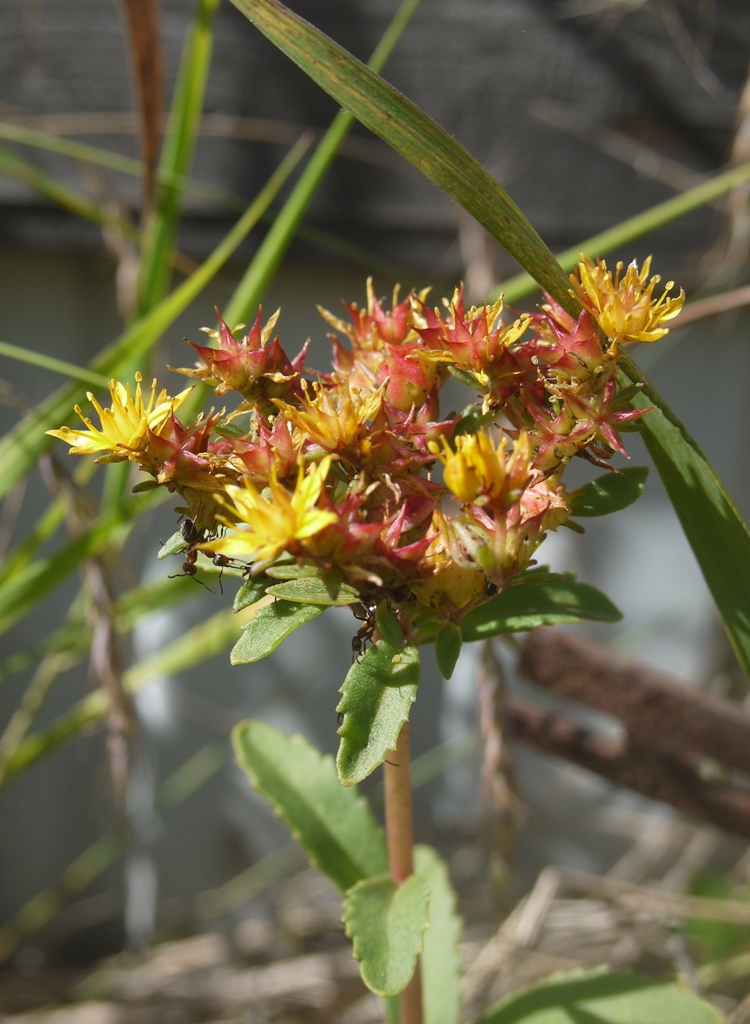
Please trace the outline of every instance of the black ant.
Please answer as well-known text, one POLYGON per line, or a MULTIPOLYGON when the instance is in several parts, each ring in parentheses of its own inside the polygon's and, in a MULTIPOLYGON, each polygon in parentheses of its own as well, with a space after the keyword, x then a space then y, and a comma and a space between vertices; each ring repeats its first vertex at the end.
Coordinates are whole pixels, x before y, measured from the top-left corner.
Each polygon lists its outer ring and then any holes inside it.
POLYGON ((485 584, 485 592, 488 597, 492 597, 496 595, 499 591, 499 587, 494 583, 488 579, 486 579, 485 584))
POLYGON ((169 575, 169 578, 189 577, 193 578, 212 594, 214 592, 202 581, 197 579, 197 562, 198 554, 197 545, 203 540, 202 533, 197 529, 193 520, 186 518, 179 525, 180 532, 186 543, 185 556, 181 573, 169 575))
POLYGON ((352 664, 365 652, 368 642, 371 642, 376 626, 374 615, 375 615, 375 607, 362 605, 365 612, 365 616, 359 615, 353 608, 353 613, 356 618, 364 623, 358 630, 351 642, 352 650, 352 664))

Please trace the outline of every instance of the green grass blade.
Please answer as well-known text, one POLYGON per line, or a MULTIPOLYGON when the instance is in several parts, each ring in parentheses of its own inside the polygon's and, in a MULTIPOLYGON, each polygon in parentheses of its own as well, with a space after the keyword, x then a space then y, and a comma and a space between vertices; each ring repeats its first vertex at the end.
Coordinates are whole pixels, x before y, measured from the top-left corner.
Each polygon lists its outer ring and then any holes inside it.
MULTIPOLYGON (((0 138, 49 151, 83 162, 117 171, 132 177, 143 177, 144 169, 142 162, 102 148, 81 143, 43 131, 0 121, 0 138)), ((394 282, 408 279, 410 272, 371 252, 332 233, 305 223, 299 223, 296 235, 394 282)), ((228 210, 243 212, 247 203, 237 196, 183 174, 170 174, 163 172, 157 176, 157 181, 173 185, 181 190, 206 200, 228 210)), ((260 219, 272 224, 277 213, 269 211, 260 219)))
POLYGON ((106 378, 92 370, 27 349, 0 341, 0 355, 43 368, 62 375, 69 377, 98 388, 106 388, 108 383, 106 378))
POLYGON ((568 291, 569 283, 553 255, 522 212, 486 170, 441 127, 404 96, 337 44, 275 0, 232 0, 238 8, 265 35, 347 111, 401 154, 476 218, 537 281, 566 308, 575 309, 568 291))
POLYGON ((9 579, 0 589, 0 634, 5 632, 30 611, 55 587, 87 559, 101 553, 106 546, 123 542, 135 518, 146 506, 168 497, 167 492, 158 491, 133 498, 119 506, 102 514, 96 523, 87 531, 51 555, 37 560, 9 579))
POLYGON ((100 225, 111 229, 132 240, 137 240, 139 236, 137 229, 131 224, 110 214, 104 209, 58 181, 38 168, 32 163, 6 147, 0 144, 0 173, 22 183, 35 192, 72 213, 100 225))
POLYGON ((181 186, 172 180, 174 175, 186 175, 191 164, 200 122, 213 43, 213 20, 220 0, 198 0, 194 17, 185 42, 173 98, 158 174, 162 183, 157 208, 148 219, 142 246, 142 260, 139 287, 138 315, 142 316, 153 308, 166 293, 169 287, 171 272, 169 257, 174 247, 180 212, 181 186))
POLYGON ((657 409, 641 418, 645 426, 642 436, 663 482, 724 622, 727 633, 743 671, 750 679, 750 532, 717 475, 693 438, 657 392, 643 377, 632 359, 623 353, 620 358, 620 365, 630 381, 644 383, 643 391, 633 401, 632 406, 642 408, 656 405, 657 409))
MULTIPOLYGON (((591 257, 601 257, 634 241, 690 212, 710 203, 739 185, 750 180, 750 163, 745 163, 722 173, 702 184, 686 191, 577 244, 557 255, 557 260, 565 271, 572 271, 579 260, 581 251, 591 257)), ((495 290, 494 297, 504 294, 506 302, 511 303, 534 293, 540 287, 534 277, 527 273, 522 273, 504 282, 495 290)))
MULTIPOLYGON (((285 253, 299 228, 305 212, 354 122, 352 114, 343 109, 336 116, 318 146, 249 266, 224 313, 226 320, 233 324, 247 319, 254 310, 281 263, 285 253)), ((417 7, 419 0, 403 0, 398 11, 372 55, 368 66, 377 72, 383 67, 417 7)))
MULTIPOLYGON (((164 332, 201 292, 255 225, 273 200, 309 146, 309 137, 304 137, 290 151, 244 214, 205 262, 197 270, 144 317, 127 328, 122 335, 98 356, 90 366, 93 371, 106 377, 116 375, 121 369, 151 349, 164 332)), ((11 487, 32 468, 41 453, 53 442, 44 432, 70 420, 74 404, 84 402, 86 390, 84 386, 74 383, 60 388, 28 415, 0 441, 0 497, 4 496, 11 487)))
POLYGON ((0 121, 0 139, 44 150, 82 162, 90 163, 126 174, 130 176, 142 177, 144 172, 143 162, 102 148, 82 143, 49 133, 21 125, 0 121))
MULTIPOLYGON (((252 617, 252 610, 237 615, 230 610, 223 610, 200 623, 154 654, 131 667, 123 674, 123 687, 129 693, 135 693, 157 679, 187 670, 224 651, 239 637, 242 627, 252 617)), ((14 777, 42 757, 50 753, 104 718, 108 709, 108 696, 104 689, 98 688, 77 703, 68 711, 57 717, 47 726, 28 736, 21 742, 7 762, 3 783, 14 777)))

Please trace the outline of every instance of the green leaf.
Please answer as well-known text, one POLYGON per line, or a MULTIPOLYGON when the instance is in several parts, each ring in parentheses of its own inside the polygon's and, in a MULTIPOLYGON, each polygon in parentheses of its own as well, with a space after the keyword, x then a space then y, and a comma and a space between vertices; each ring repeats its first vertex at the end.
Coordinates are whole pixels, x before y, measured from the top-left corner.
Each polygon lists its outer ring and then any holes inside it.
POLYGON ((402 991, 411 980, 422 945, 422 934, 428 923, 429 890, 419 874, 411 874, 400 886, 389 876, 365 879, 348 890, 344 899, 344 922, 347 936, 353 941, 353 956, 359 962, 362 979, 371 990, 382 997, 392 996, 402 991))
POLYGON ((274 564, 266 570, 266 574, 274 579, 285 580, 293 580, 310 577, 320 577, 321 571, 317 566, 311 565, 298 565, 295 561, 291 564, 274 564))
POLYGON ((607 597, 592 586, 576 582, 571 574, 566 574, 566 582, 530 587, 526 586, 509 588, 485 604, 466 615, 461 624, 462 635, 465 642, 478 640, 500 634, 530 630, 539 626, 578 622, 582 619, 607 622, 618 622, 623 616, 607 597))
POLYGON ((486 393, 488 389, 487 385, 481 383, 473 372, 449 364, 447 368, 451 375, 460 382, 473 389, 481 393, 486 393))
POLYGON ((404 641, 404 637, 397 616, 391 608, 386 602, 382 602, 376 610, 375 619, 377 627, 383 639, 394 647, 399 647, 403 645, 404 641))
MULTIPOLYGON (((151 349, 165 331, 201 292, 257 223, 309 146, 309 140, 305 139, 292 148, 247 210, 203 264, 145 316, 131 325, 92 362, 91 369, 109 379, 151 349)), ((79 383, 71 383, 60 388, 28 414, 0 442, 0 497, 4 496, 17 481, 31 470, 40 454, 51 446, 54 440, 44 433, 68 421, 72 418, 74 404, 85 402, 86 387, 79 383)), ((200 388, 194 394, 200 395, 200 388)))
POLYGON ((248 774, 253 785, 274 808, 290 828, 296 840, 305 848, 311 860, 343 892, 364 879, 387 871, 387 857, 384 836, 364 799, 353 789, 344 789, 339 785, 332 757, 322 754, 301 736, 289 737, 272 726, 259 721, 248 721, 237 726, 233 733, 233 741, 239 762, 248 774))
MULTIPOLYGON (((632 404, 639 409, 656 404, 657 409, 644 415, 645 428, 644 439, 698 562, 710 591, 722 616, 727 634, 745 674, 750 676, 750 532, 717 475, 696 442, 655 389, 646 381, 642 393, 635 397, 632 404)), ((629 355, 621 354, 620 365, 630 379, 636 381, 645 380, 629 355)))
POLYGON ((630 467, 618 472, 607 472, 569 494, 570 515, 581 517, 594 517, 607 515, 623 509, 634 503, 643 492, 648 474, 648 467, 630 467))
POLYGON ((461 650, 462 642, 462 636, 460 627, 453 623, 448 623, 440 627, 435 640, 435 653, 438 668, 444 678, 450 679, 452 675, 461 650))
POLYGON ((231 664, 235 665, 252 663, 270 655, 286 637, 299 627, 315 618, 325 610, 325 606, 278 601, 259 609, 232 650, 230 657, 231 664))
POLYGON ((236 6, 280 49, 347 111, 401 154, 479 221, 535 279, 565 308, 577 312, 577 302, 569 295, 569 281, 548 248, 522 212, 493 178, 452 136, 404 96, 345 50, 276 0, 233 0, 236 6))
POLYGON ((512 586, 537 586, 565 582, 566 578, 564 574, 554 573, 547 571, 535 571, 525 572, 521 577, 513 581, 512 586))
POLYGON ((173 179, 189 172, 195 147, 203 104, 213 42, 212 23, 220 0, 199 0, 184 45, 157 176, 162 183, 156 208, 148 219, 142 245, 138 306, 138 314, 142 316, 153 308, 168 290, 171 274, 170 255, 174 247, 180 212, 181 187, 173 179))
MULTIPOLYGON (((277 270, 295 234, 300 227, 303 216, 353 123, 352 113, 342 109, 336 116, 317 147, 247 269, 225 313, 227 322, 245 320, 254 309, 277 270)), ((418 4, 420 0, 404 0, 372 55, 368 66, 378 71, 383 68, 418 4)))
POLYGON ((555 975, 528 989, 512 994, 488 1009, 475 1024, 722 1024, 723 1017, 712 1005, 675 983, 627 974, 612 974, 601 968, 590 972, 578 971, 555 975))
POLYGON ((429 891, 428 919, 430 925, 424 934, 421 961, 424 1024, 458 1024, 460 1013, 460 959, 458 949, 461 921, 456 912, 456 896, 450 882, 447 867, 436 851, 429 847, 420 845, 414 847, 415 872, 425 881, 429 891))
POLYGON ((400 649, 385 639, 380 639, 351 667, 341 688, 342 698, 336 710, 345 716, 339 731, 341 741, 336 761, 341 785, 350 786, 361 781, 383 762, 389 751, 394 750, 401 727, 408 717, 410 708, 416 696, 420 666, 418 649, 411 643, 400 649))
POLYGON ((238 612, 257 603, 263 597, 270 582, 265 573, 255 577, 251 577, 244 582, 236 594, 233 604, 233 611, 238 612))
POLYGON ((157 559, 162 560, 168 557, 182 552, 187 546, 185 539, 179 529, 162 545, 157 554, 157 559))
POLYGON ((328 605, 350 605, 360 600, 358 592, 350 586, 344 583, 339 573, 331 571, 316 577, 293 579, 268 587, 268 593, 280 599, 307 604, 328 605))

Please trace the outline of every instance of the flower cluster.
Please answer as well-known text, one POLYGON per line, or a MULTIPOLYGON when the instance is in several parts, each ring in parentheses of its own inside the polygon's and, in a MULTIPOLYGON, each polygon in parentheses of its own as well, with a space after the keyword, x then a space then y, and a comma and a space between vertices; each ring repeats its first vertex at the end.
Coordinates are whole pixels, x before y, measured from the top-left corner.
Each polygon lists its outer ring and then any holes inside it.
POLYGON ((461 288, 442 309, 429 306, 426 293, 395 294, 388 310, 367 283, 367 307, 347 306, 348 321, 319 310, 333 331, 333 370, 327 374, 305 370, 306 347, 290 361, 274 332, 277 314, 263 327, 260 312, 247 335, 219 320, 219 331, 209 331, 213 346, 193 346, 200 360, 194 368, 176 370, 211 385, 219 397, 235 392, 240 398, 232 412, 210 410, 185 426, 176 414, 190 407, 190 388, 172 398, 154 386, 146 405, 138 377, 135 392, 113 380, 109 410, 90 397, 101 423, 99 429, 76 408, 87 429, 49 431, 71 445, 71 453, 99 455, 102 461, 131 460, 159 484, 180 495, 205 553, 241 561, 256 576, 282 557, 339 574, 369 608, 386 599, 397 609, 405 630, 425 615, 451 622, 522 577, 545 535, 565 522, 570 509, 561 475, 574 455, 604 466, 615 452, 626 454, 620 436, 644 411, 627 409, 628 395, 617 395, 617 350, 619 342, 657 340, 680 309, 684 296, 652 298, 659 277, 648 279, 650 262, 614 272, 584 258, 570 280, 583 308, 576 320, 549 296, 536 314, 507 318, 502 301, 467 309, 461 288), (476 399, 462 414, 440 419, 440 390, 451 374, 475 389, 476 399))

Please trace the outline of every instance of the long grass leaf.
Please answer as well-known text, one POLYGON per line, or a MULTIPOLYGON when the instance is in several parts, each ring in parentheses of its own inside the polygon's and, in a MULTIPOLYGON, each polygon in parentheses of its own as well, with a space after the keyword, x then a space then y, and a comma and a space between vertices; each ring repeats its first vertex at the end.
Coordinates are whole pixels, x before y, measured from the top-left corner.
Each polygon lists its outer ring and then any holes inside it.
MULTIPOLYGON (((163 333, 202 291, 255 225, 273 200, 309 146, 310 138, 305 136, 287 155, 247 210, 203 264, 144 317, 127 328, 120 337, 101 353, 90 365, 93 371, 106 377, 116 375, 122 367, 151 349, 163 333)), ((60 388, 28 415, 0 441, 0 497, 4 496, 11 487, 32 468, 41 453, 53 442, 44 432, 70 420, 74 404, 84 401, 86 389, 77 382, 60 388)))
MULTIPOLYGON (((279 266, 300 225, 305 212, 354 122, 352 114, 343 109, 336 116, 319 144, 250 264, 225 311, 225 318, 232 323, 247 319, 257 305, 279 266)), ((372 55, 368 67, 377 72, 384 66, 418 5, 419 0, 404 0, 372 55)))
MULTIPOLYGON (((249 622, 255 613, 256 608, 249 608, 237 614, 229 610, 221 611, 188 631, 159 651, 128 669, 123 676, 123 688, 130 693, 135 693, 156 679, 185 671, 222 652, 239 638, 243 626, 249 622)), ((107 714, 109 697, 104 689, 98 688, 78 702, 67 712, 54 719, 49 725, 26 737, 8 760, 3 782, 8 781, 36 761, 98 722, 107 714)))
POLYGON ((663 399, 643 376, 631 358, 623 353, 620 358, 620 364, 629 381, 644 383, 643 390, 632 403, 639 408, 658 406, 644 416, 645 429, 642 435, 663 482, 724 622, 727 633, 743 671, 750 679, 750 532, 716 473, 696 442, 663 399))
POLYGON ((275 0, 232 0, 238 8, 264 34, 346 110, 408 160, 478 220, 537 281, 566 308, 576 309, 568 291, 568 281, 552 253, 518 207, 485 169, 438 124, 388 83, 321 32, 275 0))
MULTIPOLYGON (((134 177, 143 177, 144 165, 141 161, 101 148, 21 125, 0 121, 0 138, 49 151, 86 163, 104 167, 134 177)), ((301 222, 297 227, 297 235, 319 247, 334 253, 390 280, 396 281, 408 279, 410 272, 349 241, 330 232, 301 222)), ((186 193, 192 194, 227 210, 243 212, 247 203, 241 198, 209 184, 184 175, 162 173, 156 176, 158 181, 174 185, 186 193)), ((272 224, 277 214, 269 210, 261 219, 272 224)))
POLYGON ((55 552, 32 563, 21 572, 11 577, 0 589, 0 634, 6 631, 33 608, 57 585, 80 566, 83 561, 100 553, 109 545, 121 543, 132 525, 133 520, 146 506, 167 498, 168 494, 159 491, 133 498, 114 509, 104 513, 90 529, 55 552))
POLYGON ((168 290, 171 271, 169 255, 173 251, 180 212, 181 186, 168 180, 175 175, 185 175, 190 168, 199 127, 213 43, 212 23, 220 0, 199 0, 184 46, 159 166, 159 178, 170 182, 161 185, 157 207, 148 220, 143 241, 139 287, 138 314, 142 316, 153 308, 168 290))
POLYGON ((0 355, 19 361, 40 367, 98 388, 106 388, 108 383, 106 378, 90 369, 78 366, 56 358, 8 343, 0 341, 0 355))
POLYGON ((0 173, 24 184, 33 191, 77 216, 113 230, 131 240, 138 240, 139 234, 135 226, 109 213, 103 208, 68 187, 7 147, 0 145, 0 173))

